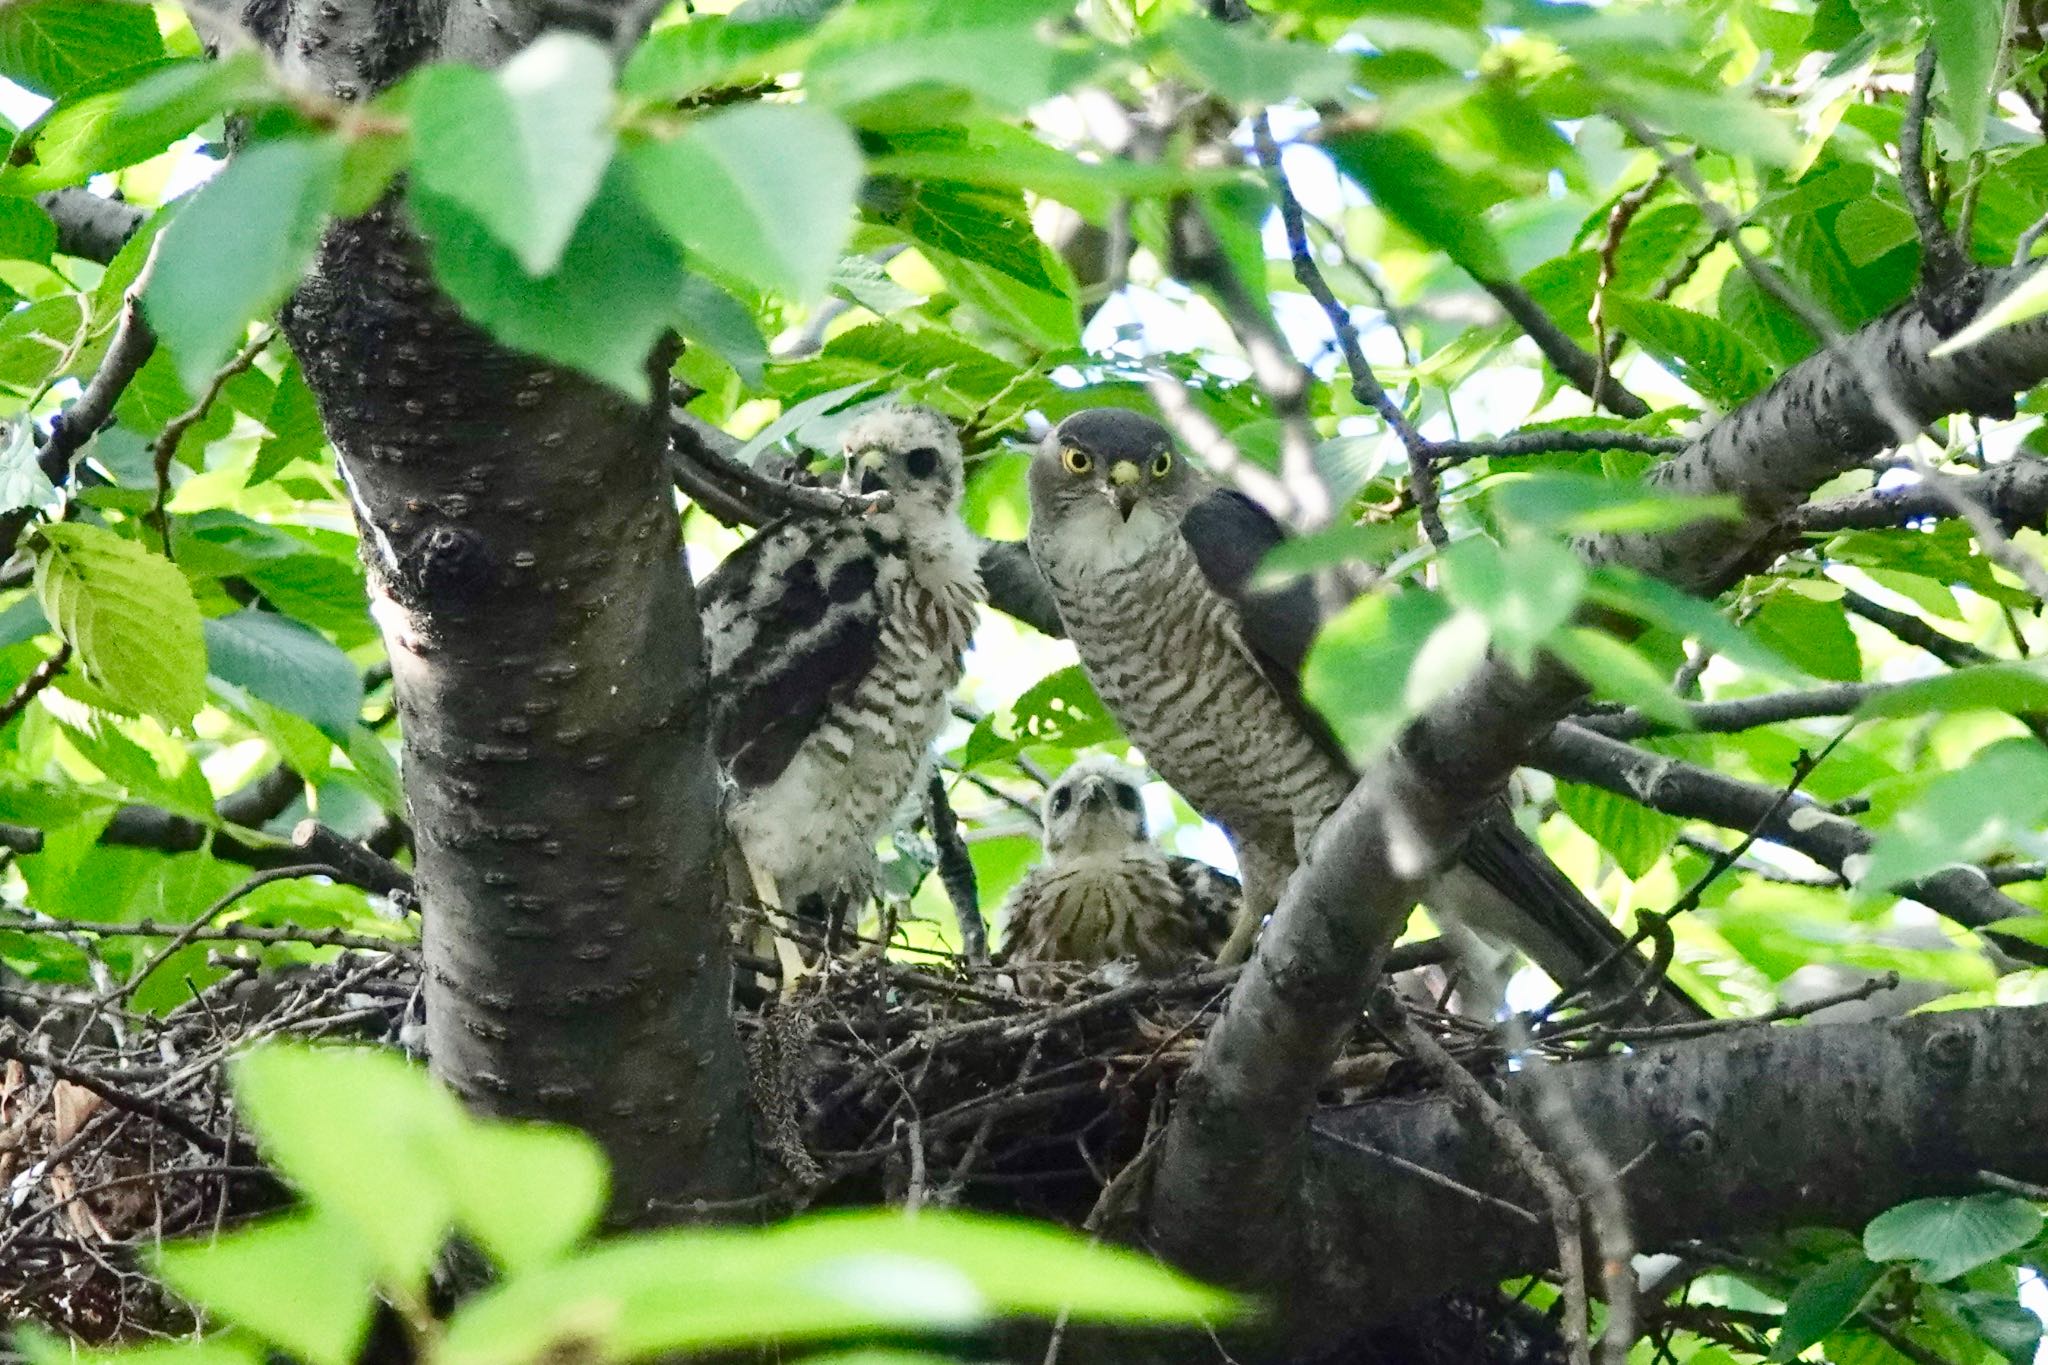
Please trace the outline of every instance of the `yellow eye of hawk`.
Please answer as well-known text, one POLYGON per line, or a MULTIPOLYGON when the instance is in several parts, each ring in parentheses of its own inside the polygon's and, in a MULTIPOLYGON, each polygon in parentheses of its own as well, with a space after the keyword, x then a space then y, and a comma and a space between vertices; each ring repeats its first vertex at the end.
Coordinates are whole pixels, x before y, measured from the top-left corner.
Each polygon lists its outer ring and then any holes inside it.
POLYGON ((1172 452, 1162 450, 1156 457, 1149 468, 1154 478, 1162 478, 1166 476, 1172 467, 1172 452))
POLYGON ((1062 450, 1063 465, 1070 474, 1077 476, 1085 476, 1092 470, 1094 461, 1091 456, 1085 452, 1073 447, 1067 447, 1062 450))

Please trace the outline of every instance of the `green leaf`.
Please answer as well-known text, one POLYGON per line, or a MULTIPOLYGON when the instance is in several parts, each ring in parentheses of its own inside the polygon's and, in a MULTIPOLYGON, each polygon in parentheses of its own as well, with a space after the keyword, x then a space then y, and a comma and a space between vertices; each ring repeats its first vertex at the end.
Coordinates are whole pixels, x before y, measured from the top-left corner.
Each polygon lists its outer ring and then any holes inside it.
POLYGON ((453 1219, 455 1197, 440 1157, 451 1137, 461 1131, 463 1117, 453 1098, 395 1053, 370 1049, 266 1045, 246 1054, 234 1068, 235 1092, 258 1133, 267 1157, 327 1220, 351 1229, 381 1281, 408 1291, 422 1283, 453 1219), (375 1180, 364 1179, 363 1154, 376 1152, 375 1180))
POLYGON ((1346 525, 1285 540, 1268 553, 1259 565, 1253 582, 1256 587, 1273 587, 1304 573, 1341 564, 1378 564, 1408 545, 1412 537, 1401 528, 1390 524, 1346 525))
POLYGON ((1772 651, 1818 678, 1849 682, 1861 681, 1863 667, 1859 647, 1840 602, 1819 601, 1796 592, 1782 591, 1772 594, 1750 622, 1750 630, 1772 651))
POLYGON ((673 247, 636 201, 622 167, 615 161, 586 211, 553 273, 536 279, 462 207, 414 185, 408 195, 411 212, 428 239, 435 277, 463 311, 506 345, 577 369, 643 402, 649 394, 648 359, 657 341, 675 321, 685 278, 673 247))
POLYGON ((1046 263, 1047 251, 1031 229, 1029 211, 1021 195, 955 182, 886 180, 870 186, 867 204, 870 212, 880 220, 952 258, 1001 272, 1036 290, 1059 292, 1046 263))
POLYGON ((1742 91, 1720 88, 1712 90, 1661 79, 1610 76, 1602 83, 1613 96, 1649 122, 1708 148, 1771 165, 1784 165, 1795 158, 1800 146, 1790 121, 1767 110, 1742 91))
POLYGON ((1966 1292, 1947 1295, 1945 1305, 1985 1342, 2011 1365, 2034 1365, 2043 1336, 2043 1322, 2022 1303, 2009 1295, 1989 1292, 1966 1292))
POLYGON ((1230 102, 1242 104, 1270 104, 1297 98, 1310 104, 1343 96, 1354 72, 1349 57, 1322 44, 1277 41, 1260 35, 1256 26, 1230 23, 1189 15, 1171 22, 1161 34, 1166 48, 1197 85, 1230 102))
POLYGON ((251 101, 268 88, 261 54, 246 49, 218 61, 164 60, 122 70, 75 90, 43 114, 14 140, 0 188, 23 194, 85 182, 92 174, 121 168, 157 155, 232 105, 251 101))
POLYGON ((2041 831, 2048 826, 2048 752, 2030 738, 1993 743, 1975 754, 1965 766, 1942 774, 1896 813, 1891 822, 1879 832, 1857 881, 1859 887, 1888 888, 1958 862, 1975 862, 2010 848, 2031 849, 2041 843, 2041 831))
POLYGON ((81 298, 67 292, 17 308, 0 318, 0 382, 24 390, 34 390, 55 377, 56 372, 77 345, 90 321, 81 298))
POLYGON ((1479 614, 1487 623, 1493 646, 1525 673, 1532 666, 1536 652, 1553 633, 1568 622, 1576 611, 1587 576, 1585 566, 1568 547, 1551 540, 1522 539, 1501 546, 1483 537, 1470 537, 1453 545, 1443 558, 1444 590, 1451 603, 1479 614))
POLYGON ((451 1150, 450 1174, 458 1223, 508 1270, 522 1271, 554 1260, 590 1231, 603 1211, 607 1192, 607 1167, 602 1153, 586 1135, 568 1128, 472 1122, 451 1150))
POLYGON ((1532 529, 1565 534, 1660 531, 1704 520, 1740 520, 1740 502, 1732 497, 1694 497, 1669 494, 1638 481, 1610 479, 1561 471, 1502 478, 1493 495, 1494 506, 1505 519, 1532 529))
POLYGON ((1999 710, 2011 713, 2048 711, 2048 668, 2038 664, 1992 664, 1946 672, 1910 682, 1867 698, 1857 710, 1859 716, 1914 716, 1938 712, 1956 712, 1974 710, 1999 710))
POLYGON ((0 512, 10 512, 18 509, 43 506, 55 496, 57 490, 41 467, 33 422, 24 415, 7 425, 4 445, 0 445, 0 512))
POLYGON ((1637 707, 1653 720, 1675 729, 1690 729, 1692 722, 1686 704, 1670 692, 1668 679, 1632 648, 1604 632, 1586 628, 1574 628, 1553 634, 1548 646, 1551 652, 1581 675, 1599 696, 1637 707))
POLYGON ((1048 744, 1075 751, 1112 742, 1122 733, 1078 664, 1053 671, 1026 690, 1011 706, 986 718, 971 732, 964 749, 962 766, 973 767, 1013 758, 1032 745, 1048 744))
POLYGON ((33 0, 0 7, 0 76, 46 97, 60 98, 86 84, 114 72, 162 57, 164 50, 154 14, 146 5, 107 4, 105 0, 33 0))
POLYGON ((1962 142, 1961 155, 1973 154, 1982 143, 1987 114, 1993 98, 1992 86, 2002 34, 2003 6, 1992 0, 1928 0, 1938 67, 1946 93, 1946 111, 1962 142))
POLYGON ((695 124, 674 141, 645 143, 628 154, 640 196, 655 219, 686 251, 739 278, 808 303, 823 294, 851 232, 863 168, 859 148, 844 125, 835 117, 808 106, 752 104, 718 113, 695 124))
POLYGON ((1969 325, 1930 352, 1933 357, 1943 357, 1976 345, 1995 333, 2048 312, 2048 262, 2039 265, 2016 287, 2006 294, 1969 325))
POLYGON ((1351 603, 1316 636, 1304 672, 1304 695, 1329 724, 1355 762, 1362 764, 1390 744, 1411 715, 1407 702, 1410 673, 1426 643, 1453 618, 1449 607, 1436 595, 1414 591, 1391 591, 1369 594, 1351 603))
POLYGON ((546 275, 555 269, 610 160, 614 141, 610 126, 612 61, 605 48, 587 36, 556 29, 541 36, 493 74, 454 64, 422 71, 409 106, 413 126, 414 174, 427 191, 458 204, 518 258, 530 275, 546 275))
POLYGON ((287 364, 277 383, 275 395, 264 423, 270 434, 260 447, 244 485, 252 488, 272 478, 298 460, 316 458, 325 445, 325 436, 316 401, 296 361, 287 364))
POLYGON ((624 94, 651 100, 675 99, 718 84, 742 84, 771 75, 785 62, 795 63, 799 43, 811 33, 811 24, 785 19, 736 24, 726 15, 699 14, 686 23, 657 30, 636 48, 619 80, 624 94))
POLYGON ((175 727, 189 724, 203 704, 206 661, 200 613, 183 574, 171 562, 103 528, 74 522, 45 525, 36 532, 35 593, 55 631, 74 649, 74 667, 114 701, 175 727))
POLYGON ((673 1231, 620 1239, 584 1256, 521 1275, 471 1301, 450 1321, 442 1365, 471 1365, 529 1358, 572 1340, 598 1357, 618 1359, 738 1344, 768 1336, 795 1342, 882 1330, 959 1329, 1000 1314, 1069 1315, 1076 1321, 1167 1323, 1223 1321, 1241 1310, 1235 1300, 1132 1253, 1096 1244, 1062 1230, 984 1216, 928 1211, 910 1219, 894 1212, 861 1211, 807 1217, 759 1231, 673 1231))
POLYGON ((334 198, 342 150, 336 142, 294 139, 255 144, 237 155, 223 171, 194 194, 164 233, 155 269, 143 294, 144 310, 155 332, 176 358, 179 376, 188 390, 199 394, 240 342, 251 319, 268 316, 299 281, 312 257, 334 198))
POLYGON ((676 326, 686 341, 703 346, 727 362, 749 388, 762 386, 769 351, 751 312, 729 293, 701 275, 687 275, 682 282, 676 326))
POLYGON ((1904 210, 1885 200, 1873 197, 1850 202, 1834 217, 1833 232, 1847 259, 1859 268, 1870 264, 1888 253, 1916 240, 1917 232, 1910 215, 1904 210))
POLYGON ((1771 372, 1737 332, 1715 319, 1654 300, 1612 293, 1604 301, 1609 318, 1648 352, 1709 401, 1732 409, 1770 384, 1771 372))
POLYGON ((1062 0, 955 0, 940 6, 917 0, 866 0, 838 6, 818 31, 817 47, 805 70, 806 97, 849 114, 860 126, 891 131, 949 124, 968 108, 966 98, 947 98, 943 90, 970 92, 1003 111, 1017 114, 1086 80, 1103 61, 1099 47, 1063 34, 1058 16, 1071 10, 1062 0))
POLYGON ((274 612, 251 609, 229 616, 205 620, 204 629, 210 673, 269 703, 311 721, 333 740, 343 743, 359 716, 363 694, 361 676, 346 655, 324 636, 274 612))
POLYGON ((174 1290, 314 1365, 349 1365, 365 1337, 375 1304, 370 1266, 356 1237, 348 1226, 315 1214, 293 1213, 276 1216, 208 1242, 171 1243, 160 1247, 155 1256, 157 1271, 174 1290))
POLYGON ((16 199, 0 199, 0 256, 43 263, 48 262, 57 244, 56 226, 46 212, 34 202, 16 199))
POLYGON ((1987 1194, 1964 1197, 1921 1199, 1901 1205, 1874 1218, 1864 1230, 1864 1253, 1873 1261, 1911 1261, 1914 1278, 1924 1283, 1942 1283, 2020 1249, 2041 1232, 2044 1217, 2039 1209, 2027 1201, 2009 1195, 1987 1194))
POLYGON ((1602 788, 1559 782, 1556 787, 1557 802, 1567 816, 1598 844, 1632 880, 1641 878, 1654 868, 1675 839, 1683 822, 1602 788))
POLYGON ((1778 1336, 1769 1359, 1775 1362, 1792 1360, 1829 1335, 1857 1313, 1885 1273, 1883 1268, 1856 1251, 1835 1257, 1806 1275, 1789 1295, 1778 1336))
POLYGON ((152 1341, 97 1351, 85 1348, 79 1342, 44 1333, 29 1324, 13 1328, 13 1343, 31 1365, 261 1365, 265 1356, 256 1342, 236 1336, 221 1336, 152 1341))
POLYGON ((1325 148, 1344 172, 1363 186, 1384 213, 1423 241, 1443 251, 1469 273, 1483 280, 1501 279, 1508 273, 1505 257, 1485 222, 1487 200, 1467 179, 1441 160, 1419 136, 1404 132, 1359 132, 1328 139, 1325 148))
POLYGON ((1606 608, 1628 614, 1681 638, 1696 638, 1715 651, 1748 668, 1794 683, 1808 681, 1807 675, 1725 616, 1713 605, 1647 575, 1609 565, 1595 568, 1587 593, 1588 598, 1606 608))

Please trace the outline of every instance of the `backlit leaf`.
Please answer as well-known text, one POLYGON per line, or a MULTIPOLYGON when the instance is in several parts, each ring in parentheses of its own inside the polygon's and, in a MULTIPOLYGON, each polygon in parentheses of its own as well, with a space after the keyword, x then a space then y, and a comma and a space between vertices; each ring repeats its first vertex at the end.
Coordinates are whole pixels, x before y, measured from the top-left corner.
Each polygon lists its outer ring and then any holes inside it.
POLYGON ((190 723, 203 703, 206 657, 200 613, 183 574, 171 562, 106 529, 76 522, 45 525, 36 533, 35 592, 53 629, 74 648, 75 666, 113 701, 175 727, 190 723))

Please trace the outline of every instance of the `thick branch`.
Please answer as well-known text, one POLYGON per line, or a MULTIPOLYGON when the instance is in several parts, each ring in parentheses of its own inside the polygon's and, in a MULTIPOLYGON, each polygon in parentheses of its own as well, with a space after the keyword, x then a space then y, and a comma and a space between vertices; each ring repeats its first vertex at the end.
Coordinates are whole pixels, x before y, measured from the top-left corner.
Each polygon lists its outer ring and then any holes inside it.
MULTIPOLYGON (((579 1124, 609 1151, 617 1216, 641 1221, 749 1192, 753 1176, 744 1066, 729 1013, 730 945, 713 871, 718 812, 696 599, 682 560, 664 456, 667 412, 491 341, 434 289, 417 242, 391 204, 331 229, 283 320, 354 497, 405 741, 404 770, 421 894, 428 1045, 436 1073, 481 1110, 579 1124)), ((306 1, 270 22, 265 39, 317 66, 316 79, 340 98, 361 97, 434 53, 490 66, 531 34, 539 11, 528 5, 451 7, 445 35, 417 23, 434 8, 306 1), (322 45, 296 41, 317 28, 322 45)), ((666 357, 648 357, 658 389, 666 357)))
MULTIPOLYGON (((1629 1056, 1550 1067, 1549 1076, 1624 1179, 1631 1228, 1644 1251, 1689 1239, 1755 1235, 1816 1224, 1858 1228, 1868 1217, 1909 1198, 1980 1190, 1979 1169, 2036 1182, 2048 1179, 2048 1088, 2015 1082, 2034 1073, 2048 1043, 2048 1007, 2008 1008, 1852 1024, 1746 1029, 1715 1041, 1645 1046, 1629 1056)), ((1295 1317, 1332 1333, 1451 1289, 1550 1266, 1557 1251, 1547 1229, 1402 1168, 1405 1161, 1517 1209, 1536 1206, 1526 1178, 1489 1130, 1462 1121, 1450 1099, 1433 1097, 1326 1111, 1318 1118, 1307 1173, 1310 1254, 1295 1317)), ((1536 1089, 1525 1072, 1495 1083, 1507 1107, 1527 1125, 1535 1122, 1536 1089)))
MULTIPOLYGON (((1246 1282, 1284 1276, 1304 1246, 1294 1239, 1296 1180, 1306 1117, 1318 1086, 1362 1007, 1383 953, 1430 875, 1449 861, 1479 810, 1582 691, 1576 679, 1548 667, 1523 680, 1501 661, 1489 660, 1470 681, 1431 708, 1325 822, 1186 1082, 1164 1146, 1149 1213, 1153 1244, 1203 1273, 1246 1282)), ((1581 545, 1591 558, 1641 569, 1696 592, 1713 594, 1741 575, 1811 492, 1887 444, 1892 430, 1858 376, 1873 371, 1890 377, 1889 403, 1924 421, 1953 412, 2010 412, 2014 394, 2048 376, 2048 318, 2007 329, 1963 357, 1931 357, 1944 334, 1917 305, 1902 308, 1794 367, 1768 390, 1706 431, 1650 477, 1664 491, 1695 495, 1736 494, 1748 515, 1740 521, 1702 521, 1671 532, 1606 534, 1581 545)), ((2021 277, 2008 270, 1966 280, 1934 315, 1973 312, 2021 277)))
MULTIPOLYGON (((1896 527, 1923 520, 1952 518, 1957 515, 1952 499, 1924 484, 1917 483, 1873 490, 1809 505, 1799 510, 1795 523, 1801 531, 1822 532, 1896 527)), ((1981 506, 2008 536, 2022 529, 2048 529, 2048 460, 2021 453, 1973 478, 1953 480, 1953 492, 1981 506)))
POLYGON ((57 248, 58 252, 103 264, 110 262, 148 215, 136 205, 98 195, 82 187, 69 187, 37 195, 36 201, 57 227, 57 248))

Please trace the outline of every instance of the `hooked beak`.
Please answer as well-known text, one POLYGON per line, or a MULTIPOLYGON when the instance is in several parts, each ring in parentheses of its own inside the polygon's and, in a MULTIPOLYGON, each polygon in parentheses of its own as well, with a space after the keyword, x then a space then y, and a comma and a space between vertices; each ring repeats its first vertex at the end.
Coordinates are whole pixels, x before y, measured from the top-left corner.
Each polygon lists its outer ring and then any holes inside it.
POLYGON ((1109 473, 1109 494, 1123 521, 1127 522, 1139 497, 1140 472, 1137 465, 1130 461, 1117 461, 1111 467, 1109 473))
POLYGON ((885 491, 887 486, 882 476, 883 454, 878 451, 868 451, 857 457, 854 466, 858 473, 857 485, 859 493, 870 494, 885 491))
POLYGON ((1098 780, 1090 779, 1083 782, 1079 798, 1080 806, 1090 809, 1106 808, 1111 802, 1110 796, 1105 784, 1098 780))

